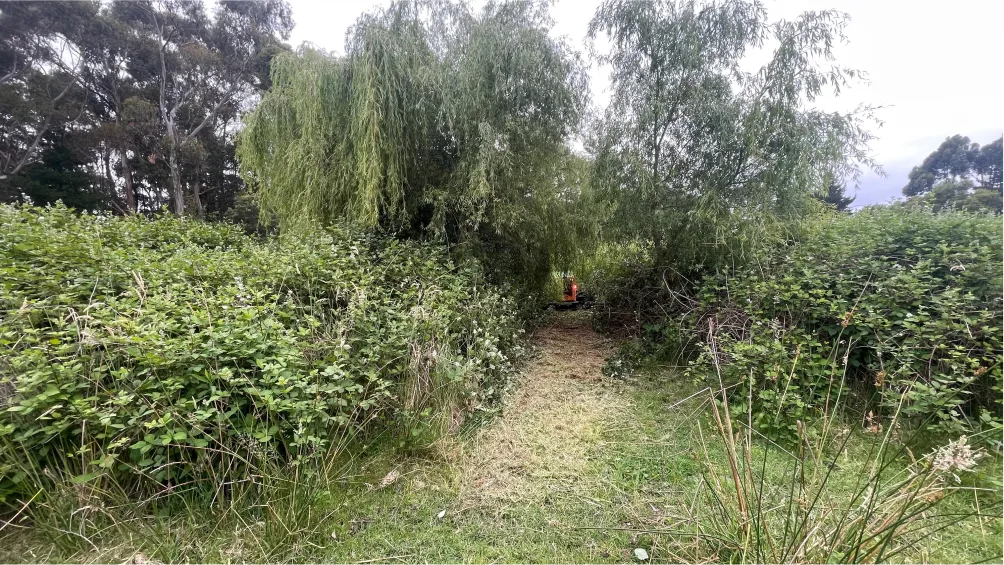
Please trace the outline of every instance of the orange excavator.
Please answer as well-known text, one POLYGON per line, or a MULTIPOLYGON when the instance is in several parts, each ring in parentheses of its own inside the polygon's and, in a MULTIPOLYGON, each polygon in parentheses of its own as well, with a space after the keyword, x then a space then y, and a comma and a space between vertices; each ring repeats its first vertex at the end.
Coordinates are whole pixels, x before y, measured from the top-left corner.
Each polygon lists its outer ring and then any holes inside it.
POLYGON ((563 287, 562 301, 558 302, 552 302, 547 305, 548 308, 553 308, 557 310, 588 308, 593 304, 592 296, 587 293, 580 293, 578 285, 574 276, 564 273, 562 277, 563 287))

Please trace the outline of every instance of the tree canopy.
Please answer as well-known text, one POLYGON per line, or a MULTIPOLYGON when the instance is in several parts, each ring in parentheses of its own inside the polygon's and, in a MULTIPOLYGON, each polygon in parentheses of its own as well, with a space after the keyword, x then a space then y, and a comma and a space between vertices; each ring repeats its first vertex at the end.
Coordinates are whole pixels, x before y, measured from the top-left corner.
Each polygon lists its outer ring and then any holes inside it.
POLYGON ((905 196, 917 196, 931 192, 938 182, 970 180, 976 187, 1000 191, 1004 188, 1004 169, 1004 136, 982 147, 965 136, 955 135, 948 138, 918 166, 910 171, 908 184, 902 189, 905 196))
MULTIPOLYGON (((43 205, 59 199, 81 208, 150 213, 165 207, 175 214, 216 215, 232 207, 246 183, 255 209, 285 230, 345 222, 410 238, 438 240, 457 257, 479 259, 492 278, 538 287, 557 268, 566 268, 599 232, 609 241, 641 241, 654 246, 658 260, 692 269, 739 257, 792 231, 817 205, 814 195, 841 208, 850 203, 830 180, 853 179, 861 167, 873 165, 867 154, 869 107, 850 114, 819 111, 813 104, 819 94, 839 91, 859 74, 833 63, 833 45, 842 40, 847 16, 835 11, 807 12, 792 20, 771 21, 764 6, 756 0, 717 2, 608 0, 601 5, 587 29, 590 39, 610 38, 610 50, 593 54, 612 69, 613 101, 583 129, 588 104, 586 66, 579 53, 553 34, 547 4, 502 0, 477 9, 453 0, 399 1, 361 16, 347 34, 345 54, 337 56, 307 45, 293 51, 283 44, 293 25, 285 0, 249 3, 220 1, 210 10, 199 0, 83 2, 69 6, 16 2, 0 5, 0 123, 0 193, 6 199, 28 198, 43 205), (752 50, 769 50, 769 62, 753 73, 741 65, 752 50), (585 155, 572 151, 584 134, 585 155)), ((931 165, 931 175, 957 175, 956 168, 993 185, 1001 177, 993 146, 975 148, 961 147, 966 165, 931 165)))
POLYGON ((268 62, 280 50, 292 27, 291 11, 284 0, 253 2, 220 1, 209 14, 201 0, 165 0, 156 2, 96 1, 64 3, 6 2, 0 5, 0 196, 7 200, 26 197, 42 205, 60 199, 81 207, 122 212, 153 211, 168 203, 176 214, 218 212, 229 206, 242 186, 234 165, 233 140, 241 115, 268 84, 268 62))
POLYGON ((836 211, 846 211, 852 203, 856 200, 856 196, 847 197, 846 192, 846 185, 834 181, 830 181, 827 186, 825 193, 815 195, 817 199, 825 204, 833 206, 836 211))
POLYGON ((909 175, 909 182, 903 189, 903 194, 908 196, 907 204, 927 206, 936 212, 951 209, 1000 213, 1004 207, 1004 182, 1002 178, 1002 167, 1004 163, 1003 137, 981 147, 966 136, 955 135, 948 138, 918 166, 913 168, 909 175))
POLYGON ((847 17, 836 11, 806 12, 793 21, 770 21, 761 2, 743 1, 704 4, 696 2, 608 0, 601 5, 590 25, 589 38, 609 37, 611 48, 599 58, 612 66, 613 101, 594 127, 589 146, 596 159, 590 193, 611 210, 605 229, 617 237, 652 241, 661 259, 697 267, 713 261, 715 254, 727 248, 738 255, 783 230, 807 211, 811 195, 837 176, 856 176, 859 164, 872 165, 865 148, 870 136, 862 126, 870 109, 866 107, 851 115, 817 110, 809 106, 824 91, 838 92, 859 73, 833 65, 832 45, 841 40, 847 17), (773 58, 756 73, 744 72, 739 63, 749 51, 773 46, 773 58))
POLYGON ((546 5, 515 1, 488 4, 478 13, 461 4, 400 2, 360 18, 348 34, 345 56, 339 57, 308 47, 276 57, 271 70, 272 88, 246 120, 237 145, 242 174, 259 198, 263 214, 274 215, 285 228, 344 221, 418 237, 440 238, 460 254, 483 259, 488 270, 507 280, 536 283, 546 277, 574 234, 573 219, 566 212, 567 142, 578 126, 586 101, 585 71, 580 58, 562 41, 550 38, 546 5))

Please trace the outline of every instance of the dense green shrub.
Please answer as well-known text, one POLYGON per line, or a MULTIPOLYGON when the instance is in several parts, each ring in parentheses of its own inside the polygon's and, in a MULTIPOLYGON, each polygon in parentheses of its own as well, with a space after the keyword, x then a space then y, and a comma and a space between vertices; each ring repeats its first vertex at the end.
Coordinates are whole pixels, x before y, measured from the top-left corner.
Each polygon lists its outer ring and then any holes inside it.
POLYGON ((449 243, 454 257, 479 259, 486 277, 531 291, 541 290, 553 270, 574 251, 584 222, 572 205, 588 165, 565 147, 576 132, 586 104, 586 72, 582 61, 563 39, 553 37, 547 5, 534 2, 490 2, 477 9, 462 2, 418 3, 400 0, 361 16, 348 31, 344 57, 308 48, 278 54, 269 65, 269 88, 256 108, 245 116, 236 151, 242 177, 255 192, 258 206, 285 228, 339 221, 397 231, 419 239, 432 238, 449 243))
MULTIPOLYGON (((878 430, 898 410, 903 420, 937 433, 958 434, 983 429, 987 440, 999 441, 1001 416, 1002 312, 1002 244, 999 217, 959 213, 934 214, 920 209, 876 207, 852 214, 831 214, 813 223, 802 241, 778 248, 756 262, 724 271, 701 282, 695 295, 664 306, 676 314, 664 326, 664 339, 676 348, 691 350, 690 372, 699 378, 716 378, 719 370, 726 385, 753 381, 754 416, 762 429, 794 434, 799 420, 811 420, 833 406, 838 395, 854 394, 860 401, 861 421, 867 427, 878 430)), ((733 407, 744 412, 746 407, 736 399, 733 407)))
POLYGON ((477 272, 453 268, 442 248, 340 230, 260 241, 234 226, 168 218, 154 219, 78 215, 65 208, 4 207, 0 207, 0 424, 0 496, 34 492, 47 477, 70 476, 81 482, 106 477, 133 490, 168 482, 175 484, 242 476, 267 461, 301 464, 329 451, 335 438, 374 422, 431 426, 455 426, 464 414, 490 406, 504 388, 519 345, 519 327, 508 299, 480 284, 477 272))
MULTIPOLYGON (((588 285, 598 302, 593 311, 593 323, 602 331, 635 333, 647 323, 660 320, 663 313, 656 305, 665 302, 670 298, 660 277, 663 270, 653 266, 654 256, 651 246, 636 242, 629 244, 604 244, 599 246, 580 268, 584 286, 588 285)), ((670 270, 671 276, 676 274, 670 270)))

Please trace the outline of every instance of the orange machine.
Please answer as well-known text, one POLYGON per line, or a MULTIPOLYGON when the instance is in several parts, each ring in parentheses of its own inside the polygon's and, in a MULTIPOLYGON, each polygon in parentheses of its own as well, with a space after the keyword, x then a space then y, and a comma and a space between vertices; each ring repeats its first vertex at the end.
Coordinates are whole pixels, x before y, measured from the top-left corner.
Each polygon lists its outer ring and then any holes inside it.
POLYGON ((562 277, 563 286, 562 293, 562 301, 548 303, 546 308, 553 308, 557 310, 588 308, 592 306, 593 302, 592 296, 587 292, 580 293, 578 284, 574 276, 565 273, 562 277))
POLYGON ((563 277, 564 288, 563 293, 563 298, 564 302, 577 302, 578 286, 574 277, 569 275, 563 277))

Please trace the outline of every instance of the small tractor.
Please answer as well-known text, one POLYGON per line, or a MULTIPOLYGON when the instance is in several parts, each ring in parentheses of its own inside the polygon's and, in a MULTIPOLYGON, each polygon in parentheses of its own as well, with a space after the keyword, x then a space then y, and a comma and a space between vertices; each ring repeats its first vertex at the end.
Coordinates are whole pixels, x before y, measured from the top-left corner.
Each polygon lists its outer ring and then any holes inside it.
POLYGON ((545 308, 553 308, 556 310, 564 310, 586 308, 590 308, 594 301, 592 295, 586 292, 580 292, 579 288, 574 276, 564 273, 562 277, 563 285, 562 301, 558 302, 551 302, 545 308))

